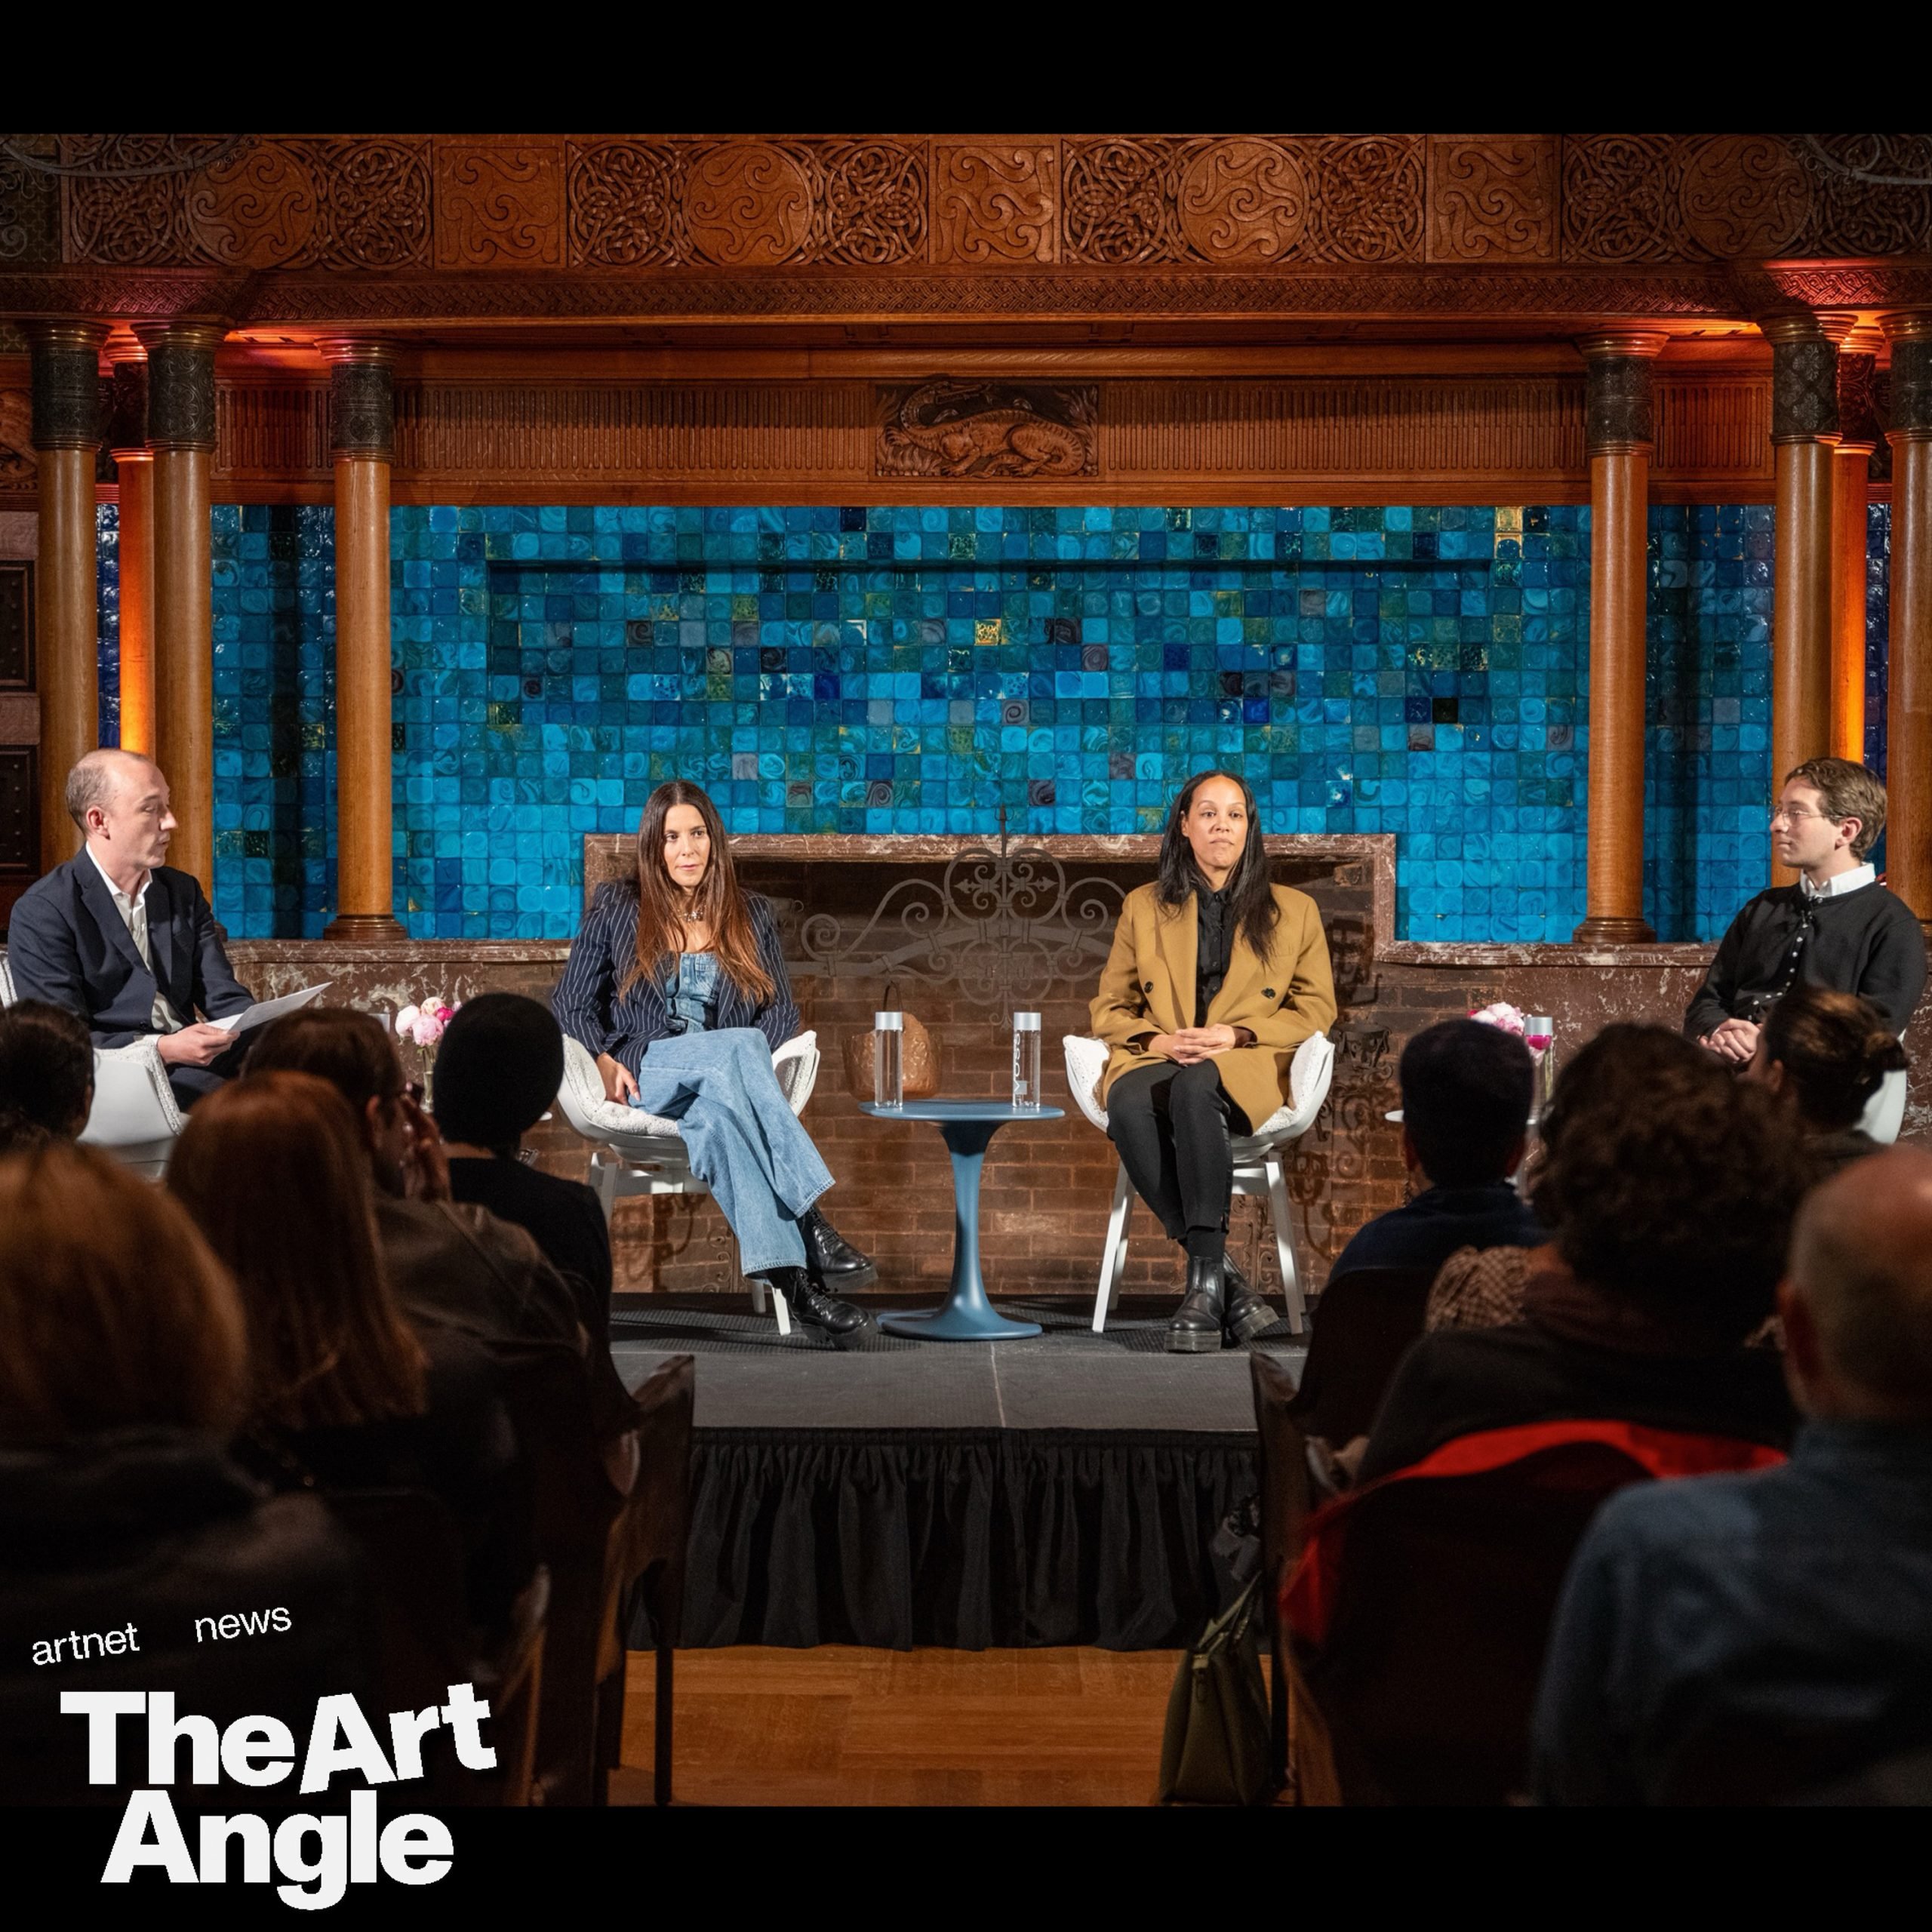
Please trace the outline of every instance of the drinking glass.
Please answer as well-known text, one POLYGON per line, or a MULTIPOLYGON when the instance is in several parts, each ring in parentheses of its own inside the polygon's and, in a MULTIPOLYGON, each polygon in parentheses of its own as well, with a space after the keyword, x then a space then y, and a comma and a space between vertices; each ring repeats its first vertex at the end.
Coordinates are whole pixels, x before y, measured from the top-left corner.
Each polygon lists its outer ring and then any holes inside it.
POLYGON ((875 1104, 883 1108, 899 1108, 903 1106, 903 1013, 894 1011, 875 1013, 874 1030, 875 1104))

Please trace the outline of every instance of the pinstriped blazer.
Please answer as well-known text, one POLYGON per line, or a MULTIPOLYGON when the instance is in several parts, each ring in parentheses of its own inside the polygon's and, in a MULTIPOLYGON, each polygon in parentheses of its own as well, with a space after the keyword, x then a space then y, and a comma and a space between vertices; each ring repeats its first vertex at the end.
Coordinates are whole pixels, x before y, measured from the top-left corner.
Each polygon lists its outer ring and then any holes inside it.
MULTIPOLYGON (((641 977, 620 992, 635 956, 637 912, 636 888, 626 881, 611 881, 598 888, 551 1001, 559 1026, 593 1054, 608 1054, 636 1075, 651 1041, 670 1035, 669 1009, 665 984, 656 974, 641 977)), ((745 897, 761 962, 776 989, 771 999, 757 1005, 722 972, 718 980, 717 1028, 757 1027, 775 1049, 800 1031, 800 1021, 781 949, 777 915, 768 899, 748 891, 745 897)))

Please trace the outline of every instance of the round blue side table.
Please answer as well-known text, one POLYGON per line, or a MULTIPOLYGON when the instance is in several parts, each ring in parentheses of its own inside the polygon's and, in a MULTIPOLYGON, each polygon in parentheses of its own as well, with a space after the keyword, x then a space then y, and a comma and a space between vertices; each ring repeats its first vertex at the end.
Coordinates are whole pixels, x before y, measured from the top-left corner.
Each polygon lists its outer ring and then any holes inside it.
POLYGON ((896 1109, 861 1102, 860 1111, 879 1120, 920 1120, 937 1124, 951 1157, 955 1199, 955 1223, 951 1284, 946 1302, 937 1311, 884 1316, 879 1325, 889 1333, 913 1338, 951 1341, 986 1341, 1038 1336, 1040 1325, 1003 1316, 989 1302, 980 1270, 979 1247, 980 1189, 983 1156, 995 1133, 1004 1124, 1064 1118, 1063 1110, 1051 1106, 1023 1110, 1000 1101, 933 1099, 909 1101, 896 1109))

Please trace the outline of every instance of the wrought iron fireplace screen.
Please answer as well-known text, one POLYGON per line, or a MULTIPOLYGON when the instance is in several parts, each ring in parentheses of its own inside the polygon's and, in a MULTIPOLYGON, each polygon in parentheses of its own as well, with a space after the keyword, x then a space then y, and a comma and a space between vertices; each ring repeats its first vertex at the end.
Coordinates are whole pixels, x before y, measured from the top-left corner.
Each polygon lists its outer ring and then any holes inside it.
POLYGON ((1002 811, 998 844, 963 847, 947 864, 941 879, 902 878, 885 892, 856 934, 847 939, 848 923, 832 912, 813 914, 801 922, 798 940, 806 969, 831 977, 908 978, 938 986, 998 1021, 1014 1011, 1035 1008, 1062 982, 1089 984, 1108 953, 1125 893, 1121 885, 1094 875, 1070 880, 1063 862, 1041 847, 1009 843, 1002 811))

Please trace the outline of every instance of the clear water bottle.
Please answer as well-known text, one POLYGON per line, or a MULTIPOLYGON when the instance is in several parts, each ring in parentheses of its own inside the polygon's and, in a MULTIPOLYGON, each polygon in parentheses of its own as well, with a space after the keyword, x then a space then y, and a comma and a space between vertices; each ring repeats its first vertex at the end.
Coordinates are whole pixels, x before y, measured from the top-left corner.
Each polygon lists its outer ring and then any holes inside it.
POLYGON ((1018 1012, 1014 1015, 1012 1078, 1012 1105, 1017 1110, 1036 1111, 1042 1106, 1041 1015, 1036 1012, 1018 1012))
POLYGON ((1533 1014, 1524 1016, 1524 1043, 1532 1054, 1534 1063, 1532 1108, 1534 1118, 1540 1119, 1548 1107, 1553 1091, 1556 1069, 1552 1017, 1533 1014))
POLYGON ((893 1010, 875 1014, 874 1040, 875 1104, 883 1108, 899 1108, 903 1106, 903 1013, 893 1010))

